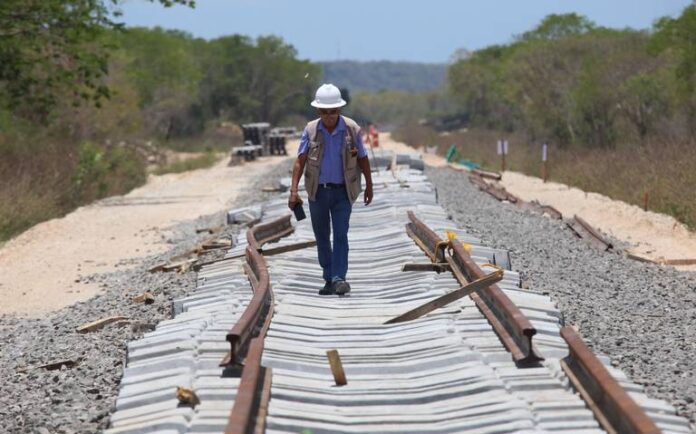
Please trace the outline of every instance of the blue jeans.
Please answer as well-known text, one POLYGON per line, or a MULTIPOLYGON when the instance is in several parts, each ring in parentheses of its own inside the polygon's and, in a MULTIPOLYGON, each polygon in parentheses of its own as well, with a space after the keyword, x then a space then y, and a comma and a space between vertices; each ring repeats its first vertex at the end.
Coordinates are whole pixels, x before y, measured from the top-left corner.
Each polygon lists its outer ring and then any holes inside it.
POLYGON ((344 188, 329 189, 319 185, 315 201, 309 201, 309 206, 313 230, 317 244, 318 259, 323 271, 323 279, 328 282, 338 279, 345 280, 348 267, 348 236, 349 222, 352 209, 352 205, 344 188), (331 245, 330 236, 333 227, 333 250, 331 245))

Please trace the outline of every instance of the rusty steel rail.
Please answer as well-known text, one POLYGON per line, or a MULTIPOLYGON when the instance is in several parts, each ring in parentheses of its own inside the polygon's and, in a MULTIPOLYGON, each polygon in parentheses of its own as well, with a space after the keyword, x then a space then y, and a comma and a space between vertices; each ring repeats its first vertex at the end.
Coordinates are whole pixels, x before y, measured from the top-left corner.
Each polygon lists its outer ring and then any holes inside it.
MULTIPOLYGON (((258 297, 267 307, 264 321, 260 324, 264 309, 252 308, 250 303, 242 317, 251 311, 261 312, 238 322, 233 330, 242 330, 241 322, 247 324, 244 335, 240 333, 237 342, 247 339, 249 344, 237 394, 224 434, 245 434, 263 432, 270 393, 271 369, 261 366, 265 335, 269 327, 273 311, 273 298, 267 265, 261 253, 258 240, 269 240, 281 238, 276 234, 289 233, 282 218, 263 226, 261 235, 257 238, 250 229, 246 235, 251 242, 246 252, 248 264, 244 264, 255 295, 252 300, 258 297), (252 336, 254 327, 261 327, 257 337, 252 336)), ((611 433, 628 433, 651 434, 660 432, 655 424, 615 380, 572 328, 563 327, 560 334, 569 346, 569 355, 560 362, 563 370, 604 429, 611 433)), ((482 289, 470 294, 478 308, 482 311, 505 346, 517 363, 522 365, 533 364, 543 359, 535 349, 531 339, 537 332, 531 323, 497 285, 491 285, 486 289, 482 289)), ((463 284, 486 275, 457 240, 442 240, 409 210, 408 215, 410 222, 406 226, 407 233, 434 263, 448 262, 455 277, 463 284)), ((233 344, 232 354, 238 355, 233 344)))
POLYGON ((590 243, 602 250, 607 251, 613 249, 613 244, 601 235, 598 231, 582 218, 574 214, 573 220, 567 225, 581 238, 589 238, 590 243))
POLYGON ((539 205, 544 213, 545 212, 551 216, 553 218, 557 219, 562 220, 562 213, 559 211, 554 207, 550 205, 546 205, 540 204, 539 205))
MULTIPOLYGON (((469 295, 491 324, 494 330, 517 363, 524 365, 537 363, 543 359, 533 345, 532 338, 536 334, 536 330, 529 320, 497 285, 492 285, 485 289, 479 290, 469 295)), ((433 262, 448 262, 455 276, 460 284, 464 285, 471 281, 482 278, 486 275, 463 248, 461 244, 455 241, 442 241, 435 233, 416 217, 414 213, 409 210, 408 215, 410 222, 406 226, 407 232, 433 262), (451 257, 445 257, 445 248, 449 248, 451 252, 451 257)))
MULTIPOLYGON (((273 315, 273 292, 268 284, 267 288, 271 298, 271 306, 262 326, 258 336, 251 340, 245 361, 234 402, 225 429, 225 434, 245 434, 255 432, 262 433, 264 429, 270 396, 272 374, 271 369, 261 366, 261 360, 263 356, 264 340, 273 315)), ((264 270, 268 275, 268 268, 264 270)))
POLYGON ((294 229, 290 220, 292 216, 288 215, 267 223, 255 226, 247 231, 248 246, 245 253, 247 262, 244 267, 253 291, 252 298, 239 319, 225 337, 230 344, 230 352, 220 364, 223 365, 239 363, 250 341, 254 336, 254 331, 264 316, 267 316, 272 295, 270 288, 269 277, 266 262, 261 253, 263 244, 277 240, 292 233, 294 229))
POLYGON ((251 284, 253 295, 249 303, 242 314, 239 319, 227 334, 226 339, 230 344, 230 351, 220 365, 239 364, 250 341, 253 337, 255 329, 262 319, 268 312, 270 304, 271 293, 269 281, 269 277, 265 260, 262 255, 251 248, 247 246, 247 264, 244 264, 244 268, 251 284))
POLYGON ((487 171, 479 169, 474 169, 473 168, 472 173, 479 176, 483 178, 487 178, 495 180, 499 180, 503 179, 501 174, 497 172, 487 171))
MULTIPOLYGON (((496 185, 487 183, 483 178, 485 178, 481 174, 474 172, 469 175, 470 182, 476 185, 481 190, 491 195, 500 201, 507 201, 514 204, 519 204, 524 202, 521 199, 506 190, 505 188, 496 186, 496 185)), ((486 176, 487 178, 496 179, 490 176, 486 176)))
POLYGON ((263 432, 268 401, 270 397, 271 369, 261 366, 264 344, 264 339, 273 314, 273 296, 267 264, 261 252, 264 244, 278 240, 294 231, 289 215, 255 227, 247 231, 248 246, 246 250, 246 258, 247 262, 244 266, 254 294, 252 299, 240 318, 227 335, 227 339, 232 349, 222 364, 240 364, 242 353, 247 345, 248 346, 237 393, 224 434, 244 434, 256 431, 263 432), (261 328, 254 338, 256 327, 261 328))
POLYGON ((448 246, 448 241, 441 240, 437 234, 415 217, 415 214, 411 211, 407 212, 410 222, 406 226, 406 232, 431 260, 434 263, 444 263, 446 259, 446 255, 445 250, 448 246))
POLYGON ((607 369, 587 346, 581 337, 572 327, 566 326, 561 329, 561 335, 568 345, 569 349, 569 355, 561 361, 562 368, 576 389, 594 413, 596 418, 605 430, 610 433, 656 434, 661 432, 653 421, 637 404, 611 375, 607 369))
POLYGON ((551 218, 558 219, 562 219, 562 215, 560 211, 549 205, 542 204, 534 200, 530 202, 527 202, 507 191, 506 189, 498 187, 485 181, 483 178, 487 178, 496 180, 500 180, 500 178, 497 179, 491 176, 486 176, 473 170, 469 177, 470 182, 475 185, 481 190, 491 195, 501 201, 507 201, 514 204, 520 208, 524 209, 528 209, 536 212, 548 214, 551 218))
POLYGON ((276 241, 290 234, 295 230, 291 223, 291 215, 286 215, 270 222, 254 226, 254 227, 247 231, 247 242, 254 250, 258 251, 267 243, 276 241))

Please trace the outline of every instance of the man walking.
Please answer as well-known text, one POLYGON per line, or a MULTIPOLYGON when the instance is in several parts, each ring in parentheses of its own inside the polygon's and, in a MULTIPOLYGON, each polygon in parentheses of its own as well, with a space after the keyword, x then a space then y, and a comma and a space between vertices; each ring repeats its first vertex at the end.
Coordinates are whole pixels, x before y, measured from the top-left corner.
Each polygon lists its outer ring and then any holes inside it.
POLYGON ((298 152, 298 156, 293 167, 292 181, 288 205, 292 209, 301 201, 297 192, 299 181, 303 173, 308 197, 313 230, 317 243, 318 259, 323 270, 324 286, 319 292, 320 295, 343 294, 350 292, 350 286, 346 280, 348 264, 348 236, 349 222, 353 204, 362 190, 360 171, 365 178, 364 204, 370 205, 373 195, 373 189, 369 162, 362 140, 359 127, 355 121, 340 114, 340 108, 346 105, 338 88, 331 84, 324 84, 316 91, 315 98, 310 104, 318 109, 319 119, 309 122, 303 131, 298 152), (333 229, 333 249, 330 240, 332 227, 333 229))

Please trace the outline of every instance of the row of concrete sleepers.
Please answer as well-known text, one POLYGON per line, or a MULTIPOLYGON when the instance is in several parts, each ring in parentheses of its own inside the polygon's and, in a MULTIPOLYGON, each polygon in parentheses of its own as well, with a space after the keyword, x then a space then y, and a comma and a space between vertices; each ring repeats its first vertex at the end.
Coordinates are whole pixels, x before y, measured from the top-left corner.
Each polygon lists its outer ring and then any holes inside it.
MULTIPOLYGON (((275 311, 266 340, 262 365, 272 368, 272 385, 266 432, 356 433, 371 432, 417 433, 484 432, 602 432, 590 411, 569 386, 558 362, 568 351, 559 335, 560 314, 548 296, 520 287, 520 275, 511 269, 508 252, 483 246, 478 239, 453 226, 436 200, 436 193, 421 171, 397 165, 395 169, 374 171, 375 201, 368 207, 356 202, 351 220, 349 281, 353 289, 348 297, 317 295, 323 283, 314 248, 266 257, 275 296, 275 311), (494 262, 507 269, 499 285, 530 319, 538 331, 535 344, 546 359, 538 368, 517 368, 475 304, 467 297, 414 321, 391 325, 382 325, 388 319, 458 287, 450 273, 400 272, 402 264, 428 260, 404 231, 409 209, 444 238, 445 229, 456 232, 459 240, 471 244, 473 258, 481 265, 494 262), (336 387, 327 362, 326 350, 338 349, 349 384, 336 387)), ((240 379, 223 377, 219 363, 229 348, 224 338, 252 295, 240 261, 227 261, 205 267, 199 272, 197 288, 191 296, 173 302, 174 318, 160 324, 156 330, 129 344, 128 361, 109 433, 211 433, 224 431, 240 379), (193 388, 202 403, 194 408, 178 404, 176 386, 193 388)), ((688 425, 666 403, 649 399, 604 359, 610 370, 666 432, 688 432, 688 425)), ((307 219, 296 224, 296 231, 278 244, 289 244, 313 239, 309 214, 307 219)), ((264 222, 288 213, 284 194, 264 205, 264 222)), ((246 238, 242 233, 228 257, 244 251, 246 238)))

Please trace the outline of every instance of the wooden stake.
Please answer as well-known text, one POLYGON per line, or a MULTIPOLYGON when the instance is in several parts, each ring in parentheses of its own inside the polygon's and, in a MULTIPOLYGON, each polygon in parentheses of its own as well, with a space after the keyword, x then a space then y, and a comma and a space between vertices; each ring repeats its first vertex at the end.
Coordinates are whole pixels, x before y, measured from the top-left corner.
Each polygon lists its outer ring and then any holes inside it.
POLYGON ((103 318, 96 321, 85 324, 77 328, 77 332, 82 333, 94 331, 100 329, 109 324, 114 322, 121 321, 129 319, 124 316, 110 316, 112 317, 103 318))
POLYGON ((649 193, 646 191, 644 194, 644 211, 648 211, 648 207, 649 193))
POLYGON ((328 350, 327 355, 335 382, 337 386, 342 386, 347 384, 347 380, 342 365, 339 354, 337 350, 328 350))
POLYGON ((412 320, 420 317, 430 312, 453 302, 480 289, 485 288, 501 280, 504 274, 503 270, 498 270, 468 284, 456 290, 428 302, 403 314, 389 320, 383 324, 393 324, 412 320))

